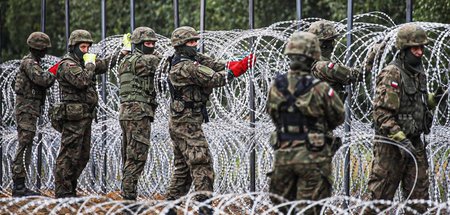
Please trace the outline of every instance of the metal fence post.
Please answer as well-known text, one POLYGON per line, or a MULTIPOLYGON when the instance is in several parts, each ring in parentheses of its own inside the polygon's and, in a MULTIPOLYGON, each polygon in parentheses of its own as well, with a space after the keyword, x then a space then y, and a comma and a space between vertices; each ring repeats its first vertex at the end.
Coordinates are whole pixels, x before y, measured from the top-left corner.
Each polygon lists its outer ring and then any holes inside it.
MULTIPOLYGON (((254 138, 251 142, 250 166, 250 191, 255 193, 256 189, 256 155, 255 144, 254 138)), ((255 97, 254 99, 255 94, 254 83, 252 78, 250 78, 249 85, 249 92, 250 96, 249 100, 250 112, 250 126, 253 130, 255 127, 255 97)), ((251 30, 254 29, 254 2, 253 0, 249 0, 249 10, 248 8, 249 16, 249 27, 251 30)), ((250 49, 253 45, 253 40, 251 37, 249 43, 249 47, 250 49)))

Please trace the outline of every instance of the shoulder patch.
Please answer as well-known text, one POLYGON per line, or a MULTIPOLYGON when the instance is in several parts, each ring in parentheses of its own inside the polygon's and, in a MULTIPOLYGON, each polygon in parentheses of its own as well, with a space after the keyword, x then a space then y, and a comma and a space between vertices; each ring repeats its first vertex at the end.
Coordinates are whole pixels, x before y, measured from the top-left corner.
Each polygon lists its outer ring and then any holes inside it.
POLYGON ((327 66, 329 69, 333 69, 335 64, 331 62, 330 63, 329 62, 327 66))
POLYGON ((330 88, 327 94, 328 94, 329 97, 333 97, 335 94, 334 90, 332 89, 334 88, 330 88))
POLYGON ((200 64, 198 64, 198 70, 199 72, 208 76, 213 76, 214 74, 214 70, 213 70, 210 68, 200 64))
POLYGON ((392 87, 396 89, 398 88, 398 83, 394 81, 392 81, 391 84, 392 87))

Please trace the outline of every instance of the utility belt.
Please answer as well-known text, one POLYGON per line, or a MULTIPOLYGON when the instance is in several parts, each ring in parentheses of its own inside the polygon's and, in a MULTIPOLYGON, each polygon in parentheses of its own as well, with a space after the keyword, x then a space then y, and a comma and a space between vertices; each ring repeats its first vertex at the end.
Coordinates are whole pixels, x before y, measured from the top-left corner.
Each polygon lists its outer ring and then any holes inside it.
POLYGON ((186 101, 182 100, 174 99, 172 103, 171 108, 174 112, 179 113, 183 112, 186 108, 189 109, 191 109, 192 112, 200 112, 202 115, 204 119, 204 122, 207 123, 209 122, 209 117, 206 106, 206 103, 202 102, 186 101))
POLYGON ((332 145, 333 140, 325 135, 324 133, 286 133, 278 132, 277 135, 278 141, 277 141, 279 145, 275 149, 279 148, 283 149, 288 148, 293 148, 305 146, 309 151, 316 152, 322 151, 327 144, 332 145))

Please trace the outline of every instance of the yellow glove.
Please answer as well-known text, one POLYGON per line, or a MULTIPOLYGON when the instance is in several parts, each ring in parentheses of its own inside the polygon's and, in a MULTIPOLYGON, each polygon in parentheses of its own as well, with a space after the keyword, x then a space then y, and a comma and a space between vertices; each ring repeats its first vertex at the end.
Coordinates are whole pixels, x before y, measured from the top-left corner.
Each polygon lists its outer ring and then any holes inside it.
POLYGON ((122 46, 123 44, 122 50, 127 51, 131 51, 131 34, 129 33, 125 34, 124 33, 122 40, 122 46))
POLYGON ((87 53, 83 55, 83 58, 85 65, 89 63, 91 63, 95 65, 96 56, 95 54, 87 53))
POLYGON ((394 134, 388 135, 388 137, 396 141, 400 142, 406 139, 406 136, 403 131, 398 131, 398 132, 394 134))

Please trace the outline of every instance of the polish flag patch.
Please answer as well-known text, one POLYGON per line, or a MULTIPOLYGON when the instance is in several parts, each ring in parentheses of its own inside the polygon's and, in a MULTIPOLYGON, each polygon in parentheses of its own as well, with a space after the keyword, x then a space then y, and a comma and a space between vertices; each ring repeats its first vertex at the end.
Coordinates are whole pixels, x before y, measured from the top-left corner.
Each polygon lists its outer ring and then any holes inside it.
POLYGON ((331 62, 326 66, 330 69, 333 69, 335 64, 331 62))
POLYGON ((328 96, 331 97, 333 97, 335 93, 333 89, 331 87, 328 92, 328 96))
POLYGON ((398 88, 398 83, 394 81, 392 81, 391 84, 392 87, 396 89, 398 88))

